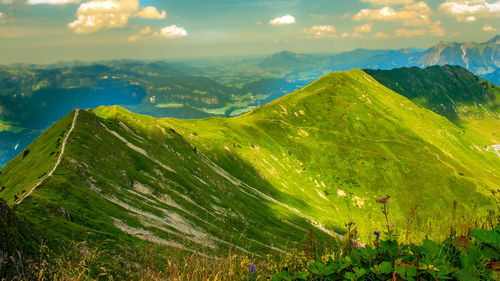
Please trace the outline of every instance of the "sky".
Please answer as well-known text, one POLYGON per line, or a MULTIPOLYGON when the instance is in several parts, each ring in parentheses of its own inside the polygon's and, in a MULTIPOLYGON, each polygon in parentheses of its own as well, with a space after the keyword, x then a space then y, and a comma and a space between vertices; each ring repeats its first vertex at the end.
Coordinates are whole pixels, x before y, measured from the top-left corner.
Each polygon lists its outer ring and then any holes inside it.
POLYGON ((468 41, 483 42, 500 33, 500 0, 290 0, 247 1, 241 0, 0 0, 0 64, 18 63, 49 63, 72 60, 92 61, 124 58, 137 59, 175 59, 257 55, 264 55, 286 50, 303 53, 335 53, 361 48, 373 49, 428 48, 440 41, 468 41))

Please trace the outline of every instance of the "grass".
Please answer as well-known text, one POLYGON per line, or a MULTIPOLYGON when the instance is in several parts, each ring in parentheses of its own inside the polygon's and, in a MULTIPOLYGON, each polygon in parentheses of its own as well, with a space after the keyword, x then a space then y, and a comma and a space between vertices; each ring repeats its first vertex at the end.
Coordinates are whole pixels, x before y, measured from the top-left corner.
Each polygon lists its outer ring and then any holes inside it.
MULTIPOLYGON (((461 221, 482 229, 491 223, 490 210, 497 208, 500 169, 497 154, 476 148, 483 143, 498 141, 495 134, 481 129, 483 125, 470 129, 461 127, 390 90, 360 70, 329 75, 281 99, 235 118, 212 118, 200 120, 159 119, 131 113, 119 107, 106 107, 80 112, 75 128, 68 142, 63 160, 56 172, 15 209, 20 218, 35 225, 55 255, 60 255, 71 241, 87 243, 89 249, 97 249, 117 258, 123 252, 143 252, 158 244, 163 255, 179 252, 189 256, 198 252, 211 257, 279 255, 282 251, 302 248, 311 230, 318 243, 317 248, 337 250, 336 234, 350 233, 354 221, 361 243, 373 241, 374 231, 383 232, 388 224, 376 201, 381 195, 389 195, 394 203, 389 206, 391 229, 399 234, 398 242, 421 244, 426 235, 434 241, 442 241, 450 236, 450 224, 459 232, 461 221)), ((65 136, 74 114, 69 114, 48 130, 28 148, 29 153, 20 155, 2 169, 0 177, 0 196, 10 204, 27 192, 26 188, 52 167, 60 147, 59 136, 65 136)), ((166 270, 164 259, 159 258, 158 272, 166 270)), ((492 117, 487 122, 490 129, 500 122, 492 117)), ((116 277, 116 265, 106 271, 116 277)))
MULTIPOLYGON (((476 229, 477 225, 468 221, 460 221, 453 225, 445 224, 449 231, 448 237, 442 241, 434 241, 427 237, 416 244, 408 239, 410 231, 426 232, 425 228, 416 229, 412 227, 416 220, 410 216, 407 220, 406 234, 391 230, 392 225, 384 232, 375 232, 372 240, 365 245, 358 244, 359 234, 355 223, 349 223, 343 239, 334 239, 333 247, 329 248, 320 247, 323 243, 310 231, 305 237, 301 247, 293 247, 279 253, 271 252, 262 256, 235 254, 231 249, 215 258, 169 250, 156 246, 131 246, 123 245, 111 240, 105 242, 112 247, 94 248, 86 242, 70 243, 57 256, 51 256, 52 252, 47 246, 41 246, 37 255, 23 263, 17 263, 15 276, 20 279, 39 280, 285 280, 478 280, 500 280, 500 218, 496 211, 480 229, 476 229)), ((386 201, 382 211, 390 224, 390 215, 388 211, 390 203, 386 201)))

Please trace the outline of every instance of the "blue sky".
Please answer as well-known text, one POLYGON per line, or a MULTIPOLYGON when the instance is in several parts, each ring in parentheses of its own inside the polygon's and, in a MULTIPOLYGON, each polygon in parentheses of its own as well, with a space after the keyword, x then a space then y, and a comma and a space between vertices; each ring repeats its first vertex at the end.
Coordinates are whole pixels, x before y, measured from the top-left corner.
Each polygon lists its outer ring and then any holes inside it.
POLYGON ((274 53, 283 50, 308 53, 340 52, 360 48, 390 48, 415 47, 426 48, 440 41, 485 41, 500 32, 500 0, 353 0, 349 1, 331 0, 256 1, 230 0, 173 0, 167 1, 147 0, 0 0, 0 63, 26 62, 35 63, 48 63, 67 60, 96 60, 122 58, 145 59, 163 59, 222 56, 236 56, 274 53))

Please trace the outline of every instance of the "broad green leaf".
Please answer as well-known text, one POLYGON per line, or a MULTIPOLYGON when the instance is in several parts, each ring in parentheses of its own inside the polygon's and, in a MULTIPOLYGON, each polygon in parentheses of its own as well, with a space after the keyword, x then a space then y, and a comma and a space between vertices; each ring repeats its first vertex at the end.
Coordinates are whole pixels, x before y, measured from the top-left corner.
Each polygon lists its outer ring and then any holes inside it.
POLYGON ((392 272, 393 270, 393 264, 389 262, 383 262, 379 265, 379 269, 382 274, 388 274, 392 272))

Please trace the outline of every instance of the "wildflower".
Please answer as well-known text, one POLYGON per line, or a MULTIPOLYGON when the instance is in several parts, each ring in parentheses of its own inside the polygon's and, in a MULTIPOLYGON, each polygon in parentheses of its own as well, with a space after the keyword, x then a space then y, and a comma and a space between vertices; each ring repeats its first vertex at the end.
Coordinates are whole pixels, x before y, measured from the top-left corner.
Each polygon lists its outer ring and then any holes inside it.
POLYGON ((388 195, 384 196, 383 196, 376 200, 376 202, 384 204, 388 202, 388 201, 391 197, 388 195))
POLYGON ((250 273, 253 274, 256 272, 256 264, 253 264, 249 269, 250 273))
POLYGON ((376 231, 374 233, 376 236, 377 241, 378 240, 380 235, 380 233, 376 231))

